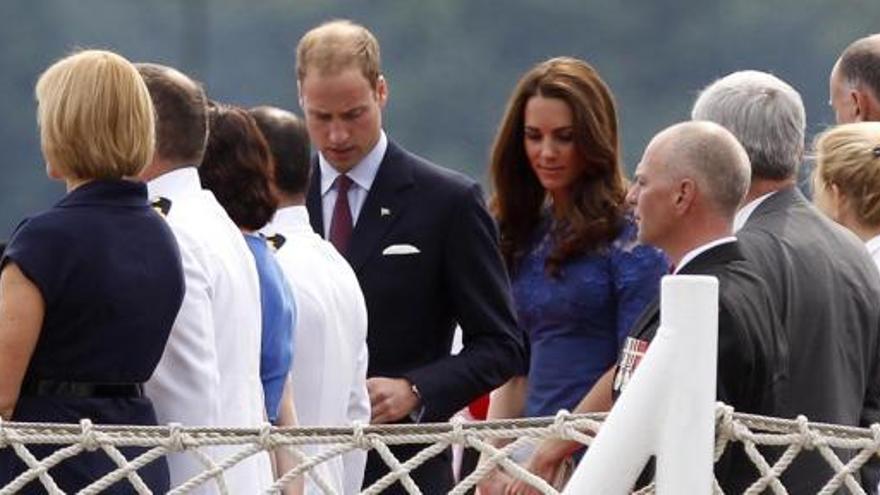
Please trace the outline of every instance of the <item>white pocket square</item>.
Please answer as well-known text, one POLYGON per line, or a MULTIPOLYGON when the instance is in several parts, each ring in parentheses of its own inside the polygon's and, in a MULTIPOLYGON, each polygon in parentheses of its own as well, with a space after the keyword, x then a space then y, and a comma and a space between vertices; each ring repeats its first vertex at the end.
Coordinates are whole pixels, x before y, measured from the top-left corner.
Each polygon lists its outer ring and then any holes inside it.
POLYGON ((382 252, 383 255, 406 255, 417 254, 421 251, 416 247, 412 245, 408 244, 396 244, 386 247, 382 252))

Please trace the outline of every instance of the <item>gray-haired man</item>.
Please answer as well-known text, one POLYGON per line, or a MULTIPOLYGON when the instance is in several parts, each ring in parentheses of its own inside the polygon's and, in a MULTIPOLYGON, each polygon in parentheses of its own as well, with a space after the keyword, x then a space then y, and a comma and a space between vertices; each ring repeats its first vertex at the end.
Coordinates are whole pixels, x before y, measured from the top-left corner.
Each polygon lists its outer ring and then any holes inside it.
MULTIPOLYGON (((804 413, 810 420, 848 425, 866 425, 880 420, 880 279, 863 245, 856 237, 815 210, 796 187, 796 179, 804 148, 805 111, 799 94, 789 85, 769 73, 742 70, 714 82, 701 92, 692 111, 692 119, 713 121, 727 128, 738 138, 748 153, 752 167, 751 186, 736 220, 737 235, 746 257, 756 265, 770 288, 774 303, 788 335, 790 358, 789 383, 783 390, 779 416, 791 417, 804 413)), ((816 451, 802 453, 783 478, 789 493, 816 493, 834 474, 816 451)), ((873 494, 877 482, 864 479, 863 484, 873 494)))

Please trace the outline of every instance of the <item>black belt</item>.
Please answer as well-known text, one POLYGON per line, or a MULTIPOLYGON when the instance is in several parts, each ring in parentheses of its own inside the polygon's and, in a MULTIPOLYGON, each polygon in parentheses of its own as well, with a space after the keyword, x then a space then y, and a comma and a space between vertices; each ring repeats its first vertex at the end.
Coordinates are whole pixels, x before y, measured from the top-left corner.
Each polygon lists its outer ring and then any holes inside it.
POLYGON ((97 383, 40 379, 27 381, 22 387, 20 395, 23 396, 90 398, 139 398, 144 396, 142 383, 97 383))

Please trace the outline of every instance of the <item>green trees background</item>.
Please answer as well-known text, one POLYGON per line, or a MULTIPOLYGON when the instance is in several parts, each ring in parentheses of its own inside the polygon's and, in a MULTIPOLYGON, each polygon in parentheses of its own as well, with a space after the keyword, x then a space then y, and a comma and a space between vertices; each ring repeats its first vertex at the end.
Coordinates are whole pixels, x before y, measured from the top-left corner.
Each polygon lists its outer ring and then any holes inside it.
POLYGON ((330 18, 350 18, 371 27, 382 44, 384 69, 391 89, 384 125, 394 140, 431 159, 485 181, 488 150, 507 97, 519 76, 532 64, 552 56, 569 55, 584 58, 598 68, 617 96, 627 168, 632 171, 646 142, 660 128, 688 117, 689 107, 698 90, 719 76, 740 69, 762 69, 780 76, 801 91, 807 108, 810 135, 834 122, 827 104, 827 76, 836 56, 852 39, 880 30, 880 3, 876 0, 616 0, 421 0, 2 0, 0 10, 0 238, 8 237, 22 217, 51 205, 63 192, 63 187, 44 178, 32 88, 41 70, 76 47, 113 49, 134 61, 152 61, 173 65, 203 81, 212 99, 245 105, 271 104, 299 111, 293 74, 295 41, 311 26, 330 18))

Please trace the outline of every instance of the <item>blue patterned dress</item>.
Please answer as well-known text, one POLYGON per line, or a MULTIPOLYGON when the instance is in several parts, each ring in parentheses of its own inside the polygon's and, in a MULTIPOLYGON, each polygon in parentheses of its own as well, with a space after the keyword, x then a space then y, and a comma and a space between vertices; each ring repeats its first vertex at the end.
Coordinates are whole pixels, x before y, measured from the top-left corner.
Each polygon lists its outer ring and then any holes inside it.
POLYGON ((520 261, 512 279, 513 293, 520 324, 528 335, 531 347, 526 404, 526 416, 554 415, 559 409, 573 409, 603 373, 616 362, 619 349, 635 319, 659 292, 659 280, 667 271, 668 263, 663 253, 656 248, 636 244, 637 228, 631 219, 627 219, 624 228, 612 244, 606 248, 568 260, 563 264, 558 278, 550 277, 545 270, 545 262, 553 243, 550 233, 550 221, 545 221, 536 234, 533 246, 520 261))

